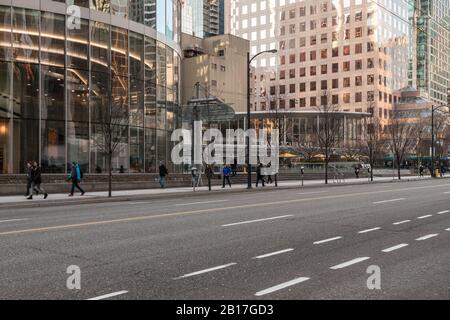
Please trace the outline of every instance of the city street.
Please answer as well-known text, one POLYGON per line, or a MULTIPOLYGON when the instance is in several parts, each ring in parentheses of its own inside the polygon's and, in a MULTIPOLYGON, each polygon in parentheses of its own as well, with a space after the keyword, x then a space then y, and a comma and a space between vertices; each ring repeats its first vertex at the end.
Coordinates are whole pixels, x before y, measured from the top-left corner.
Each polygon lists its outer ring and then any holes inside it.
POLYGON ((435 180, 275 190, 271 189, 229 194, 225 192, 176 198, 90 204, 67 204, 63 206, 0 209, 0 299, 273 299, 450 299, 450 179, 435 180), (79 266, 81 273, 81 290, 70 290, 66 287, 68 266, 79 266), (379 266, 381 273, 381 290, 368 290, 368 266, 379 266))

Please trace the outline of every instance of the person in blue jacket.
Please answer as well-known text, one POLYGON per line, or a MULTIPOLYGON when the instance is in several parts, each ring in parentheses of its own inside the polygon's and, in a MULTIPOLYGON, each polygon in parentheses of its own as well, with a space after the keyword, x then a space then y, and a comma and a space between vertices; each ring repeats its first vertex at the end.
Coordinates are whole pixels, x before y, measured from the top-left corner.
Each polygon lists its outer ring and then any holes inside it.
POLYGON ((72 182, 71 192, 68 196, 73 196, 76 188, 81 192, 81 196, 85 195, 85 191, 81 188, 79 184, 83 178, 83 174, 77 162, 73 162, 71 165, 71 168, 68 180, 72 182))
POLYGON ((231 188, 230 176, 232 172, 231 168, 226 163, 225 166, 223 168, 223 187, 221 188, 225 188, 225 182, 227 181, 230 188, 231 188))

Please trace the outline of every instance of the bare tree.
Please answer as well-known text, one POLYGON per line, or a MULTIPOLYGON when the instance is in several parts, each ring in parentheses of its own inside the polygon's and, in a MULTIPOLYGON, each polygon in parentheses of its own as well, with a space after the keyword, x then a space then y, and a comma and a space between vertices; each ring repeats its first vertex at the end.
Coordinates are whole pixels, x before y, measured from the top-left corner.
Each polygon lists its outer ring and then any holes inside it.
POLYGON ((333 149, 336 145, 338 141, 339 131, 339 123, 338 118, 339 107, 337 104, 333 104, 332 98, 330 93, 326 91, 323 91, 320 97, 320 106, 315 108, 319 114, 319 122, 317 130, 317 139, 318 145, 320 149, 324 154, 325 160, 325 184, 328 184, 328 178, 329 164, 333 149))
POLYGON ((401 180, 401 166, 405 157, 407 153, 413 150, 417 144, 417 140, 414 134, 415 127, 414 124, 393 114, 389 121, 387 129, 388 140, 388 144, 391 151, 395 159, 397 165, 398 175, 398 179, 401 180))
POLYGON ((374 177, 373 173, 377 158, 380 157, 382 152, 385 148, 385 143, 383 133, 383 129, 381 123, 380 118, 375 116, 372 111, 371 116, 365 119, 365 123, 364 134, 365 135, 363 143, 366 150, 369 161, 370 169, 370 178, 373 183, 374 177))
POLYGON ((127 104, 125 102, 123 96, 111 102, 109 108, 100 107, 95 109, 97 123, 93 124, 95 127, 95 134, 93 134, 93 144, 98 151, 105 156, 107 163, 108 175, 108 196, 112 197, 112 161, 115 156, 122 152, 127 144, 129 123, 130 117, 127 104))

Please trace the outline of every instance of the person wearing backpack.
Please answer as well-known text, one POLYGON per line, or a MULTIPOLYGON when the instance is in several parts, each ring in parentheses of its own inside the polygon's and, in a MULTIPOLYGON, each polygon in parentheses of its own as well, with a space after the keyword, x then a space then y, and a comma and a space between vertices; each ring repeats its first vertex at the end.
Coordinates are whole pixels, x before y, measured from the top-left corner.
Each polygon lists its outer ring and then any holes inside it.
POLYGON ((81 192, 81 196, 85 195, 85 191, 81 188, 79 184, 83 178, 83 173, 79 166, 77 162, 73 162, 71 165, 71 168, 68 180, 72 182, 71 192, 69 195, 71 198, 74 194, 76 188, 81 192))
POLYGON ((168 170, 166 166, 165 166, 163 161, 160 161, 159 171, 159 175, 160 177, 159 182, 161 189, 164 189, 166 186, 166 177, 168 174, 168 170))

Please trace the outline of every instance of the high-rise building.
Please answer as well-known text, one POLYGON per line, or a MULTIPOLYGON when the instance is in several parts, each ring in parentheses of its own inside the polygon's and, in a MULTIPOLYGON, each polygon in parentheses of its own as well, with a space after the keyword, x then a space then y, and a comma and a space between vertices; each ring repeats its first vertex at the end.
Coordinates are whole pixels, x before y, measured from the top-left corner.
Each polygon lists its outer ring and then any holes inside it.
POLYGON ((408 2, 401 0, 306 0, 299 1, 273 0, 256 1, 252 0, 232 0, 230 29, 232 33, 249 40, 252 54, 271 49, 278 49, 278 55, 264 54, 255 59, 257 90, 257 94, 254 110, 269 110, 278 109, 290 111, 310 110, 319 107, 329 99, 343 111, 352 112, 372 112, 384 120, 388 121, 396 98, 395 91, 407 86, 408 72, 409 39, 408 2), (328 99, 323 98, 325 93, 328 99))
POLYGON ((182 31, 187 34, 202 38, 217 35, 219 34, 219 0, 186 0, 183 5, 182 16, 182 31))
POLYGON ((425 96, 437 103, 444 104, 448 102, 448 90, 450 87, 450 2, 447 0, 413 0, 412 3, 410 18, 413 26, 412 33, 412 39, 414 44, 413 53, 414 55, 411 61, 410 81, 410 85, 417 87, 421 95, 425 96))

